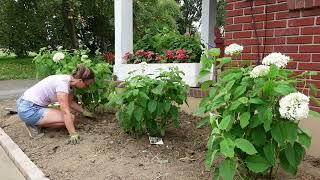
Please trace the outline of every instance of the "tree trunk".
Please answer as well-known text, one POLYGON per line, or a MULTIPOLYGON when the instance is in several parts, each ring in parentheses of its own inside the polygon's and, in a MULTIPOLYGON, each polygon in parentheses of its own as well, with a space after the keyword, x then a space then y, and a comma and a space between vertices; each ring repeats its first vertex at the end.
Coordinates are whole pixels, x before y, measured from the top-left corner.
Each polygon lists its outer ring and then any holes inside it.
POLYGON ((78 43, 76 34, 76 30, 74 16, 75 18, 74 9, 74 5, 72 0, 64 0, 62 1, 63 11, 63 15, 65 27, 67 28, 68 33, 71 46, 72 49, 77 49, 78 47, 78 43))

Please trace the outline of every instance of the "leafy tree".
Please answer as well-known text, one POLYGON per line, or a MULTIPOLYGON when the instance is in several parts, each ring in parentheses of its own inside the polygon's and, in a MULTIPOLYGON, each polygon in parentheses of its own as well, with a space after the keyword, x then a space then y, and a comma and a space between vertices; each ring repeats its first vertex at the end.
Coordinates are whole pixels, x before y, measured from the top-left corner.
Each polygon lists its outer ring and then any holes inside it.
POLYGON ((189 33, 193 34, 194 33, 197 31, 197 27, 196 27, 192 24, 195 22, 199 22, 201 17, 202 5, 202 0, 177 0, 177 2, 181 5, 180 8, 180 16, 178 16, 177 20, 179 32, 182 34, 189 33))

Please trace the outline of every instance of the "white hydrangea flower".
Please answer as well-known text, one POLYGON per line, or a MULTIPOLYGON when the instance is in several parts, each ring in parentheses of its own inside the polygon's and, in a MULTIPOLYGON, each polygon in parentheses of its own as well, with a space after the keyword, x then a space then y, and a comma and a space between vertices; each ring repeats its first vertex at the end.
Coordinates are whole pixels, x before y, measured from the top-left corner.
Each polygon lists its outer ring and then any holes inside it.
POLYGON ((225 48, 225 54, 228 55, 232 55, 230 56, 240 54, 243 50, 243 46, 239 45, 235 43, 234 43, 232 44, 231 44, 225 48))
POLYGON ((250 77, 253 78, 261 77, 267 75, 269 73, 270 67, 268 66, 263 65, 259 65, 253 68, 253 69, 250 73, 250 77))
POLYGON ((88 59, 88 55, 82 55, 81 57, 81 61, 86 60, 84 59, 88 59))
POLYGON ((284 68, 288 63, 290 59, 290 57, 288 56, 286 56, 280 53, 272 53, 262 59, 262 64, 266 65, 270 65, 274 64, 275 65, 279 68, 284 68))
POLYGON ((65 56, 62 52, 58 52, 56 53, 55 53, 53 57, 53 61, 57 63, 62 60, 63 60, 65 56))
POLYGON ((281 99, 279 102, 280 107, 279 110, 281 117, 286 119, 293 120, 297 120, 304 119, 308 117, 309 109, 309 97, 299 92, 295 92, 297 93, 291 93, 281 99))

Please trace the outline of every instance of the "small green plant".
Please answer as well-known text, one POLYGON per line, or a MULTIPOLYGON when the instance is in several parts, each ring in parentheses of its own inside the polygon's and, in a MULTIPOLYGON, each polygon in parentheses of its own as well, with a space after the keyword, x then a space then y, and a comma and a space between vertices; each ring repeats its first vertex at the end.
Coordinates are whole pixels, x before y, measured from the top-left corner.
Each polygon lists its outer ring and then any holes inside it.
MULTIPOLYGON (((290 58, 279 53, 272 53, 263 59, 262 64, 253 68, 252 66, 242 67, 227 70, 222 73, 219 81, 215 83, 208 81, 203 84, 203 89, 207 89, 211 86, 209 95, 203 99, 195 113, 204 118, 198 122, 198 127, 209 124, 212 129, 207 145, 206 168, 210 169, 214 161, 218 157, 222 157, 222 161, 214 171, 214 179, 230 180, 235 178, 242 179, 272 178, 277 172, 279 165, 287 172, 293 175, 297 173, 298 167, 303 159, 306 149, 310 146, 311 140, 310 134, 304 129, 299 126, 299 122, 304 120, 308 117, 309 107, 309 97, 301 93, 296 90, 296 84, 306 80, 297 80, 305 75, 314 75, 316 72, 306 72, 299 75, 293 75, 291 70, 284 69, 290 58)), ((213 64, 218 68, 231 61, 231 57, 221 58, 217 58, 220 54, 220 49, 211 49, 205 51, 202 56, 201 61, 203 69, 201 71, 200 76, 206 75, 213 64)), ((234 45, 232 48, 226 48, 226 54, 235 55, 241 53, 241 46, 234 45)), ((310 98, 319 104, 318 100, 311 96, 310 98)), ((315 90, 314 94, 317 94, 317 89, 312 86, 310 87, 315 90)), ((311 111, 309 112, 319 115, 318 113, 311 111)))
POLYGON ((111 68, 113 67, 104 61, 103 57, 95 57, 91 58, 87 55, 85 51, 75 51, 71 53, 66 50, 53 51, 43 48, 39 53, 34 59, 36 66, 37 73, 37 77, 44 77, 55 74, 71 74, 78 64, 83 64, 92 69, 96 76, 95 83, 89 87, 85 89, 80 89, 75 91, 75 94, 78 99, 88 110, 93 111, 105 111, 109 108, 108 104, 109 100, 108 98, 110 94, 115 91, 115 84, 112 78, 112 73, 111 68))
POLYGON ((180 105, 186 102, 187 94, 187 85, 182 80, 180 76, 183 73, 176 68, 171 68, 170 71, 162 71, 159 76, 154 78, 144 75, 137 75, 130 78, 122 83, 123 88, 118 99, 119 110, 117 113, 117 117, 124 130, 135 135, 141 135, 147 133, 151 136, 165 136, 165 131, 169 125, 173 124, 177 127, 179 125, 178 114, 179 107, 176 105, 180 105))

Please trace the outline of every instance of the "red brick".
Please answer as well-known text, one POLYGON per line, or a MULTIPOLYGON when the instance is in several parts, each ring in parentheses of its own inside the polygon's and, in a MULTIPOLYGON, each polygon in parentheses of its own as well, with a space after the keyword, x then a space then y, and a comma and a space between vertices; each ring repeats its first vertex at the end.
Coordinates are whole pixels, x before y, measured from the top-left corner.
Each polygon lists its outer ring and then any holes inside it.
POLYGON ((233 17, 229 18, 227 18, 225 19, 225 23, 226 25, 230 25, 233 24, 234 20, 233 22, 233 17))
POLYGON ((311 54, 301 54, 294 52, 296 53, 292 54, 288 53, 287 55, 292 59, 295 61, 297 61, 310 62, 311 58, 311 54))
POLYGON ((258 49, 259 47, 259 52, 262 53, 262 52, 269 53, 274 52, 274 50, 273 46, 252 46, 251 49, 252 53, 258 53, 258 49))
POLYGON ((309 8, 313 7, 314 4, 314 0, 305 0, 305 8, 309 8))
MULTIPOLYGON (((307 80, 307 83, 308 85, 312 83, 314 85, 320 89, 320 81, 318 80, 307 80)), ((319 64, 320 66, 320 63, 319 64)))
POLYGON ((265 9, 265 7, 263 6, 259 7, 253 7, 252 11, 251 12, 251 8, 248 8, 244 9, 244 14, 247 15, 256 14, 260 14, 264 13, 265 9))
POLYGON ((299 36, 295 37, 287 37, 287 44, 312 44, 313 40, 313 36, 299 36))
POLYGON ((294 10, 295 8, 295 0, 288 0, 288 6, 289 10, 294 10))
POLYGON ((315 7, 319 7, 320 5, 320 1, 319 0, 315 0, 314 5, 315 7))
POLYGON ((289 17, 289 12, 279 12, 277 13, 276 14, 276 20, 284 19, 288 19, 289 17))
POLYGON ((294 62, 292 61, 288 63, 286 67, 286 68, 291 69, 297 69, 297 62, 294 62))
POLYGON ((241 17, 235 17, 234 20, 234 24, 244 23, 248 23, 252 21, 252 17, 250 16, 243 16, 241 17))
POLYGON ((232 37, 233 33, 234 32, 226 32, 225 35, 225 39, 232 39, 233 35, 232 37))
POLYGON ((286 2, 289 0, 277 0, 277 3, 286 2))
POLYGON ((275 4, 276 2, 276 0, 266 0, 268 1, 264 0, 254 0, 254 6, 259 6, 269 4, 275 4))
POLYGON ((288 5, 285 3, 279 4, 277 3, 273 5, 268 5, 270 6, 266 7, 266 11, 269 13, 272 12, 287 11, 288 9, 288 5))
POLYGON ((264 30, 266 29, 262 30, 257 30, 257 35, 260 37, 265 37, 263 36, 269 37, 273 37, 274 35, 274 31, 276 30, 272 29, 264 30))
MULTIPOLYGON (((314 36, 313 44, 320 44, 320 36, 314 36)), ((320 51, 320 50, 319 49, 319 51, 320 51)))
POLYGON ((229 2, 235 2, 239 0, 225 0, 225 2, 231 3, 229 2))
POLYGON ((306 7, 304 6, 305 4, 304 5, 305 0, 296 0, 295 5, 295 9, 300 9, 306 7))
POLYGON ((298 68, 300 70, 307 70, 320 71, 320 63, 301 63, 303 62, 299 63, 298 68))
POLYGON ((301 17, 301 11, 289 11, 289 18, 296 18, 301 17))
POLYGON ((286 27, 287 22, 284 20, 280 21, 272 21, 266 22, 265 28, 269 29, 278 28, 282 28, 286 27))
POLYGON ((297 88, 298 91, 306 95, 309 95, 309 89, 307 88, 297 88))
MULTIPOLYGON (((249 23, 251 24, 244 24, 243 29, 244 30, 254 30, 253 24, 254 25, 253 23, 249 23)), ((262 22, 256 22, 255 25, 255 28, 258 29, 263 29, 264 27, 264 23, 262 22)))
POLYGON ((228 3, 225 7, 226 10, 233 10, 234 8, 234 4, 232 3, 228 3))
POLYGON ((312 54, 312 62, 320 62, 320 54, 312 54))
POLYGON ((249 1, 239 1, 241 2, 236 2, 235 5, 235 9, 241 9, 239 8, 250 7, 251 6, 251 2, 249 1))
POLYGON ((302 53, 319 53, 320 51, 320 45, 301 45, 299 48, 299 52, 302 53))
POLYGON ((252 37, 252 32, 250 31, 246 31, 242 32, 235 32, 233 33, 233 37, 234 39, 241 38, 248 38, 252 37))
POLYGON ((242 54, 241 57, 243 60, 253 60, 257 59, 257 54, 252 54, 244 53, 246 54, 242 54))
POLYGON ((285 38, 283 37, 278 37, 274 38, 266 38, 266 41, 264 43, 268 45, 274 44, 272 45, 278 45, 285 44, 285 38))
POLYGON ((227 46, 233 43, 240 44, 242 43, 242 40, 226 39, 224 40, 225 46, 227 46))
POLYGON ((316 26, 312 27, 305 27, 301 28, 301 34, 303 35, 307 35, 320 34, 320 26, 316 26))
MULTIPOLYGON (((320 17, 317 17, 316 24, 319 25, 320 25, 320 17)), ((320 1, 319 0, 319 2, 320 2, 320 1)))
POLYGON ((244 46, 244 48, 242 52, 243 53, 251 53, 251 47, 249 46, 244 46))
POLYGON ((262 44, 263 40, 262 38, 258 39, 254 38, 249 38, 251 39, 243 39, 241 40, 241 44, 250 45, 257 45, 262 44))
POLYGON ((294 53, 298 52, 298 46, 282 45, 280 46, 274 46, 274 50, 275 52, 288 53, 294 53))
POLYGON ((299 28, 286 28, 284 29, 275 29, 275 34, 276 38, 278 36, 286 36, 295 35, 299 35, 299 28))
POLYGON ((267 19, 268 20, 274 20, 274 13, 270 14, 267 15, 265 14, 254 15, 254 18, 253 18, 255 22, 264 21, 267 19))
POLYGON ((236 10, 229 10, 226 12, 226 16, 228 17, 241 16, 243 15, 243 9, 240 9, 236 10))
POLYGON ((241 31, 242 29, 242 24, 238 24, 236 25, 227 25, 226 24, 225 29, 227 32, 232 31, 241 31))
POLYGON ((288 20, 288 26, 291 27, 303 26, 314 25, 314 19, 312 16, 311 18, 307 18, 293 19, 288 20))
POLYGON ((302 11, 302 17, 311 16, 319 16, 320 15, 320 11, 319 8, 314 8, 316 9, 310 9, 302 11))

